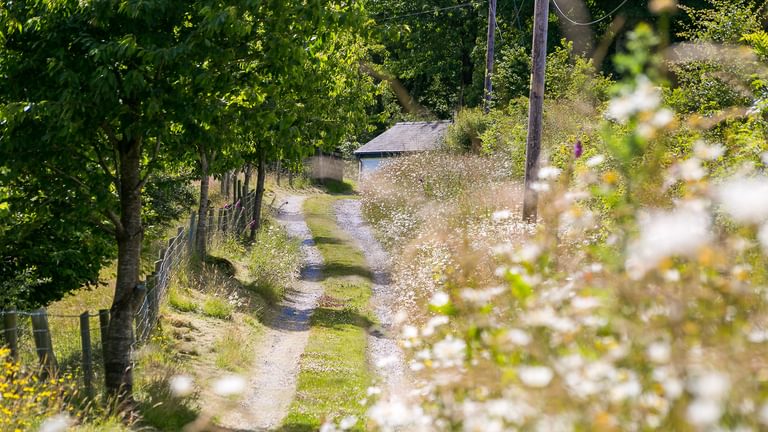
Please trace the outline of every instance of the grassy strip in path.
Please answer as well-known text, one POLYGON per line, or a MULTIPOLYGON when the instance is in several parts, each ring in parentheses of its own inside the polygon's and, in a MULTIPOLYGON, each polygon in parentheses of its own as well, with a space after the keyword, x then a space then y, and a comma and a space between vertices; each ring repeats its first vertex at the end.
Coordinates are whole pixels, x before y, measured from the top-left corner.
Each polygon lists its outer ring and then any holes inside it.
POLYGON ((300 362, 300 371, 297 383, 297 393, 283 427, 284 431, 316 431, 324 420, 332 417, 337 418, 352 415, 362 418, 365 409, 359 404, 372 380, 366 361, 366 333, 370 323, 368 304, 371 292, 371 275, 362 253, 354 244, 351 238, 338 227, 334 216, 333 207, 336 197, 322 195, 307 199, 304 206, 306 220, 324 260, 323 280, 324 294, 311 320, 309 341, 300 362))

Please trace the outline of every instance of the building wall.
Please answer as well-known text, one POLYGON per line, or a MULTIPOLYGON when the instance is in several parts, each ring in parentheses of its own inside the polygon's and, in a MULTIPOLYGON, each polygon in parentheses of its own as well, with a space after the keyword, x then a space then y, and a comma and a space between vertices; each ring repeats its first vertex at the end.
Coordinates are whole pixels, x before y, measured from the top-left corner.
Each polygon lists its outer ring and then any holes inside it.
POLYGON ((339 181, 343 181, 344 175, 344 161, 338 157, 325 155, 321 155, 312 156, 309 161, 311 178, 316 180, 331 179, 339 181))
POLYGON ((360 158, 360 176, 364 176, 369 174, 376 170, 386 158, 380 157, 374 158, 360 158))

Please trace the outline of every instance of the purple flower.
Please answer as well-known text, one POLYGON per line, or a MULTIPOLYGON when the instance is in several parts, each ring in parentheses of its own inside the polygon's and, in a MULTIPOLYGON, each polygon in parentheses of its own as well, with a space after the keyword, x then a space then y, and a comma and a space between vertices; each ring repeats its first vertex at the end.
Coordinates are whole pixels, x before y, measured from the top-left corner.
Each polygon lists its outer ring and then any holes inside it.
POLYGON ((251 228, 254 228, 256 224, 256 220, 251 220, 248 225, 250 229, 251 228))
POLYGON ((231 208, 231 204, 226 204, 224 207, 224 209, 228 209, 231 208))
POLYGON ((581 141, 579 140, 578 139, 574 145, 573 150, 574 155, 577 159, 581 157, 583 153, 583 146, 581 141))
POLYGON ((239 199, 236 203, 236 205, 235 203, 237 209, 241 209, 242 207, 240 200, 239 199))

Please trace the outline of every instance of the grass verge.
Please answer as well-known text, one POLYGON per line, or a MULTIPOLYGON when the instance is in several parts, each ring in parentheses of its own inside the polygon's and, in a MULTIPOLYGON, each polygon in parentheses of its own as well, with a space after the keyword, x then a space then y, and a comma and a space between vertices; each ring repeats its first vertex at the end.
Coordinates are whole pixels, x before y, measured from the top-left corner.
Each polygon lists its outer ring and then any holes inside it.
POLYGON ((333 212, 333 204, 338 197, 322 195, 307 199, 304 207, 307 223, 325 262, 323 277, 324 294, 312 318, 309 341, 300 363, 300 371, 297 382, 297 394, 281 430, 288 431, 315 431, 326 419, 350 416, 362 417, 365 409, 359 403, 372 379, 366 363, 366 333, 371 323, 368 307, 371 289, 371 276, 362 253, 348 236, 337 225, 333 212))

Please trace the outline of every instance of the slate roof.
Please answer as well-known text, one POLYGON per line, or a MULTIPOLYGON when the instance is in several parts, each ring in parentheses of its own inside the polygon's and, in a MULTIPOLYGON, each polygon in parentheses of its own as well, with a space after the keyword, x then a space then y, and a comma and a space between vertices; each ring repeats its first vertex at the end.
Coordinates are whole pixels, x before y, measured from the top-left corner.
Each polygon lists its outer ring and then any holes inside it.
POLYGON ((419 152, 437 149, 441 142, 451 121, 436 121, 434 122, 405 122, 397 123, 392 127, 367 143, 353 153, 359 157, 367 155, 392 153, 419 152))

